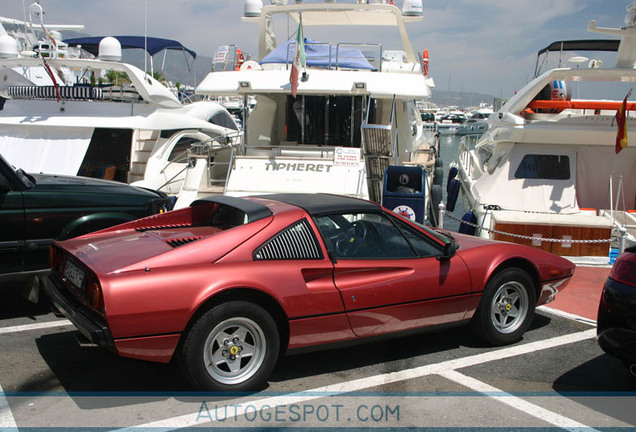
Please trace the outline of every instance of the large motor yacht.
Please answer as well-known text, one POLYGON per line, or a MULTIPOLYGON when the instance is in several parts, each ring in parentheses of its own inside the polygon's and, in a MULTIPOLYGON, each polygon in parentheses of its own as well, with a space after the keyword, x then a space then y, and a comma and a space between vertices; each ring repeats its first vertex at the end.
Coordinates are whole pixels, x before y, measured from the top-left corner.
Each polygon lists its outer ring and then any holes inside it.
POLYGON ((506 102, 504 106, 490 117, 488 130, 474 147, 467 142, 462 146, 454 167, 450 169, 448 187, 450 207, 454 207, 460 185, 468 212, 462 219, 462 231, 471 232, 479 236, 524 243, 584 262, 606 263, 611 246, 618 248, 633 240, 636 226, 636 145, 627 142, 626 129, 633 130, 635 104, 629 99, 636 77, 636 28, 634 19, 636 7, 632 4, 628 8, 627 26, 620 28, 599 28, 593 20, 588 27, 590 31, 615 36, 611 39, 568 41, 558 41, 539 51, 535 78, 506 102), (542 73, 548 54, 557 53, 561 66, 542 73), (615 53, 616 60, 602 62, 596 55, 609 55, 615 53), (572 67, 563 67, 562 59, 569 54, 572 67))
MULTIPOLYGON (((245 144, 234 157, 224 192, 232 196, 276 192, 329 192, 381 201, 385 187, 384 176, 388 166, 422 167, 421 173, 412 177, 418 185, 411 185, 407 174, 396 184, 422 195, 428 206, 422 213, 429 217, 431 189, 434 184, 436 152, 435 133, 423 125, 416 102, 430 98, 432 81, 427 75, 428 59, 413 50, 406 29, 407 23, 422 21, 421 1, 406 0, 401 10, 390 1, 322 2, 297 2, 293 4, 280 0, 264 7, 259 0, 247 0, 244 20, 259 25, 259 56, 238 65, 233 60, 240 57, 229 49, 227 67, 222 67, 223 58, 217 58, 219 65, 197 86, 196 93, 212 97, 233 96, 245 97, 244 107, 253 106, 244 113, 245 144), (289 80, 300 41, 305 59, 297 80, 289 80), (388 49, 380 42, 369 39, 393 32, 391 41, 400 45, 388 49)), ((191 182, 199 195, 206 195, 206 180, 191 182)))

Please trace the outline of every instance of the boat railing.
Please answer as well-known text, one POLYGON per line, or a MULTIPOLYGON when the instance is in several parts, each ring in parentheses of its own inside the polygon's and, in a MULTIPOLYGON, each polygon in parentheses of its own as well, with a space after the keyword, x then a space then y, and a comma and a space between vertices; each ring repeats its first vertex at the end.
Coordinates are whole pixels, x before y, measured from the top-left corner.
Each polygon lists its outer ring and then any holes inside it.
POLYGON ((244 146, 240 155, 250 157, 261 157, 265 158, 276 157, 301 158, 322 159, 333 159, 335 150, 334 147, 322 146, 304 145, 282 145, 260 146, 244 146))
POLYGON ((43 86, 8 86, 6 92, 9 97, 13 99, 25 99, 52 100, 56 99, 77 101, 86 100, 137 101, 143 99, 134 87, 126 86, 91 86, 87 85, 71 86, 61 86, 45 85, 43 86))
MULTIPOLYGON (((357 43, 341 42, 334 45, 327 42, 311 42, 304 45, 307 46, 323 46, 327 47, 326 53, 322 56, 312 53, 312 61, 321 66, 318 67, 329 70, 348 69, 352 68, 346 65, 346 61, 356 60, 360 60, 360 56, 355 54, 359 53, 362 54, 367 62, 379 72, 382 66, 382 44, 357 43)), ((296 50, 296 43, 290 43, 287 48, 286 64, 287 68, 292 66, 296 50)))
POLYGON ((349 48, 351 49, 360 51, 368 62, 377 70, 381 72, 382 64, 382 44, 355 43, 338 43, 336 51, 336 70, 339 64, 339 59, 352 59, 353 57, 346 56, 346 51, 344 49, 349 48), (340 53, 345 52, 344 56, 340 53), (342 51, 341 48, 344 48, 342 51))
POLYGON ((458 158, 468 178, 476 179, 481 176, 480 171, 478 168, 478 163, 474 154, 473 150, 477 140, 474 136, 468 135, 461 138, 459 146, 459 156, 458 158))

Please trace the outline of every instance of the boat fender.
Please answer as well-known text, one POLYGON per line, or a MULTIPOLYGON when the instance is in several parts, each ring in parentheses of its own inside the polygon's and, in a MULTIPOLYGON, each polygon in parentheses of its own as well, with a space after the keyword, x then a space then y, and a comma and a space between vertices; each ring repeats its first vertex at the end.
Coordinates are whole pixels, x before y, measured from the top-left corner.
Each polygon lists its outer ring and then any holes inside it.
POLYGON ((434 170, 433 180, 433 184, 436 185, 441 185, 443 181, 443 168, 441 167, 436 167, 434 170))
POLYGON ((449 170, 449 172, 447 178, 447 193, 448 193, 451 180, 452 180, 453 178, 454 180, 458 173, 458 171, 457 167, 451 167, 449 170))
MULTIPOLYGON (((461 223, 458 230, 459 233, 471 235, 475 235, 476 228, 473 226, 467 224, 461 223)), ((474 215, 472 211, 469 211, 462 216, 462 221, 469 222, 473 224, 477 224, 477 219, 475 215, 474 215)))
POLYGON ((442 189, 441 185, 435 184, 431 187, 430 198, 430 206, 431 204, 430 213, 430 221, 432 226, 434 227, 438 226, 439 205, 442 200, 442 189))
POLYGON ((456 178, 452 178, 448 184, 447 191, 447 196, 446 211, 453 212, 458 198, 461 185, 460 181, 456 178))
POLYGON ((443 168, 443 163, 442 159, 438 156, 435 161, 435 167, 442 168, 443 168))

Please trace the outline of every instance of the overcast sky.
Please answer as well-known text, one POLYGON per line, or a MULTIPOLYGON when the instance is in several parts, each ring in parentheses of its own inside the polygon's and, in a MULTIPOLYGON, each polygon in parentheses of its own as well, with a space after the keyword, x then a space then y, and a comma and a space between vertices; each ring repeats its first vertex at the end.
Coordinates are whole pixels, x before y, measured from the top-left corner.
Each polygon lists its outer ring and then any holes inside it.
MULTIPOLYGON (((424 0, 424 20, 407 26, 413 46, 418 52, 428 48, 430 59, 430 75, 434 78, 437 89, 491 94, 497 96, 510 96, 532 77, 537 51, 556 40, 602 38, 606 36, 586 32, 589 20, 596 20, 599 27, 619 27, 624 25, 625 8, 632 0, 424 0)), ((45 24, 84 24, 86 33, 93 35, 144 35, 144 13, 147 4, 148 35, 176 39, 199 54, 211 57, 218 46, 226 44, 235 44, 247 52, 257 54, 257 25, 241 22, 244 0, 40 0, 45 12, 45 24)), ((27 9, 33 0, 0 0, 0 16, 22 19, 25 4, 27 9)), ((400 8, 403 0, 394 0, 400 8)), ((371 35, 368 41, 376 42, 371 35)), ((307 29, 305 35, 312 38, 307 29)), ((341 39, 349 41, 346 35, 341 39)), ((392 47, 383 45, 386 50, 392 47)), ((335 0, 342 2, 353 0, 335 0)))

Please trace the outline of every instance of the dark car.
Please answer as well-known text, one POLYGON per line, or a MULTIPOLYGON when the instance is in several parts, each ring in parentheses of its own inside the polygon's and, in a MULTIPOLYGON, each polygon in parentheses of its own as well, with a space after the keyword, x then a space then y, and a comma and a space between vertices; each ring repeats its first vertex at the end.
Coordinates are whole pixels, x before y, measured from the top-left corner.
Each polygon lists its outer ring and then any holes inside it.
MULTIPOLYGON (((0 282, 15 284, 25 283, 25 287, 38 286, 38 276, 47 270, 49 245, 53 239, 66 239, 168 210, 171 202, 165 194, 106 180, 39 174, 28 174, 19 169, 14 169, 0 154, 0 282)), ((37 297, 37 288, 33 293, 37 297)))
POLYGON ((597 319, 597 333, 599 345, 605 352, 618 358, 628 367, 632 375, 636 376, 636 246, 627 249, 618 257, 611 270, 602 292, 597 319))
POLYGON ((264 384, 281 354, 400 335, 416 330, 457 323, 469 323, 486 342, 499 346, 520 340, 532 321, 535 306, 551 301, 569 282, 575 265, 560 257, 529 247, 437 231, 418 225, 372 202, 336 195, 290 194, 240 198, 214 195, 194 202, 190 207, 146 218, 52 245, 52 273, 44 279, 44 287, 52 301, 90 341, 126 357, 167 363, 175 359, 190 380, 204 390, 252 391, 264 384))

